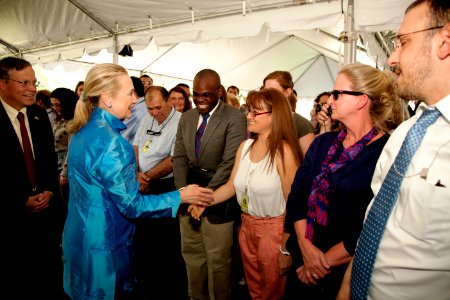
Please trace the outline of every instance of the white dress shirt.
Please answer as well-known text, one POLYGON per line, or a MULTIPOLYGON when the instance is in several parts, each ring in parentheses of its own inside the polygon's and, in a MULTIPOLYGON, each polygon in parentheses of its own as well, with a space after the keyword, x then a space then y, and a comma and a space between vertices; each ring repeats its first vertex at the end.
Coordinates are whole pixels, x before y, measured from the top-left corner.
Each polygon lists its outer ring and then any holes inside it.
MULTIPOLYGON (((398 198, 389 217, 378 251, 372 277, 371 286, 369 290, 369 299, 408 299, 427 300, 450 299, 450 94, 436 104, 437 108, 442 114, 435 123, 429 126, 422 142, 412 160, 401 185, 398 198)), ((415 115, 398 127, 394 132, 385 146, 377 164, 371 185, 375 196, 379 191, 382 183, 399 150, 408 131, 427 107, 423 102, 415 115)))

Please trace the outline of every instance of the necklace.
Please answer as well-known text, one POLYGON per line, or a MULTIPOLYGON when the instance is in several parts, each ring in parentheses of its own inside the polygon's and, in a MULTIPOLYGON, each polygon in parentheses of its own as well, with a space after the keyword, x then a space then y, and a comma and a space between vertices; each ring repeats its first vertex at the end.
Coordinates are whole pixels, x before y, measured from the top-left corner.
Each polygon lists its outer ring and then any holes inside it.
POLYGON ((396 166, 394 161, 394 164, 393 162, 394 171, 400 176, 404 178, 410 178, 415 176, 420 175, 421 178, 426 179, 428 171, 434 163, 437 157, 440 150, 445 146, 450 143, 450 140, 440 146, 437 150, 428 168, 422 168, 422 170, 420 172, 409 175, 403 174, 398 171, 396 166))

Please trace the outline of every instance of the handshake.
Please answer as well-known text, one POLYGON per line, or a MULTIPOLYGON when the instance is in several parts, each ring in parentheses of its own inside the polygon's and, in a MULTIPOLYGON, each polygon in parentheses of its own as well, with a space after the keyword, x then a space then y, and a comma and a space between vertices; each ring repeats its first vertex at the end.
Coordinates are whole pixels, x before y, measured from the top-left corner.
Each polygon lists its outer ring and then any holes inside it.
POLYGON ((200 206, 192 204, 188 207, 188 212, 194 219, 199 220, 202 214, 206 207, 204 206, 200 206))
POLYGON ((185 187, 184 189, 180 190, 180 195, 183 203, 189 203, 188 211, 194 219, 199 220, 202 214, 206 207, 212 204, 214 200, 213 190, 206 188, 204 188, 194 184, 192 184, 185 187))

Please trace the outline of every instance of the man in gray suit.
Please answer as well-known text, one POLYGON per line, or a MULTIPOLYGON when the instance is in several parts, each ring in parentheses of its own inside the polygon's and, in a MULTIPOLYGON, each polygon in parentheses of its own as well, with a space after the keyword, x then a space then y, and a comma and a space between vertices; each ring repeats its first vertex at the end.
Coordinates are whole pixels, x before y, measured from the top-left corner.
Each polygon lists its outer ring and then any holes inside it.
MULTIPOLYGON (((219 100, 218 90, 221 84, 219 75, 211 69, 204 69, 196 74, 193 84, 193 98, 196 108, 183 113, 178 126, 174 151, 173 164, 175 185, 179 189, 184 187, 188 184, 193 183, 208 187, 214 190, 227 182, 233 166, 236 152, 240 144, 246 137, 246 118, 242 113, 219 100)), ((234 197, 223 203, 206 208, 199 222, 187 214, 187 207, 180 207, 180 227, 182 243, 182 253, 187 267, 189 287, 189 295, 191 299, 209 299, 213 300, 230 299, 231 279, 231 263, 233 239, 233 222, 239 214, 240 210, 234 197)))

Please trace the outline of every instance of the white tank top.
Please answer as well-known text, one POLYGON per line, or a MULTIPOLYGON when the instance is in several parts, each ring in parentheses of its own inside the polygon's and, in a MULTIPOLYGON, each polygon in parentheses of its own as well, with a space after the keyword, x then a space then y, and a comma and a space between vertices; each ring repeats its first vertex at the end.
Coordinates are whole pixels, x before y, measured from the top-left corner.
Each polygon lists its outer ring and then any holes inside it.
POLYGON ((242 203, 242 195, 247 186, 248 204, 248 214, 257 217, 276 217, 285 214, 286 203, 283 194, 280 177, 277 171, 276 163, 269 169, 269 157, 268 153, 261 161, 255 163, 250 160, 250 152, 247 151, 254 139, 249 139, 245 142, 241 156, 241 160, 233 183, 236 193, 237 200, 240 206, 242 203))

